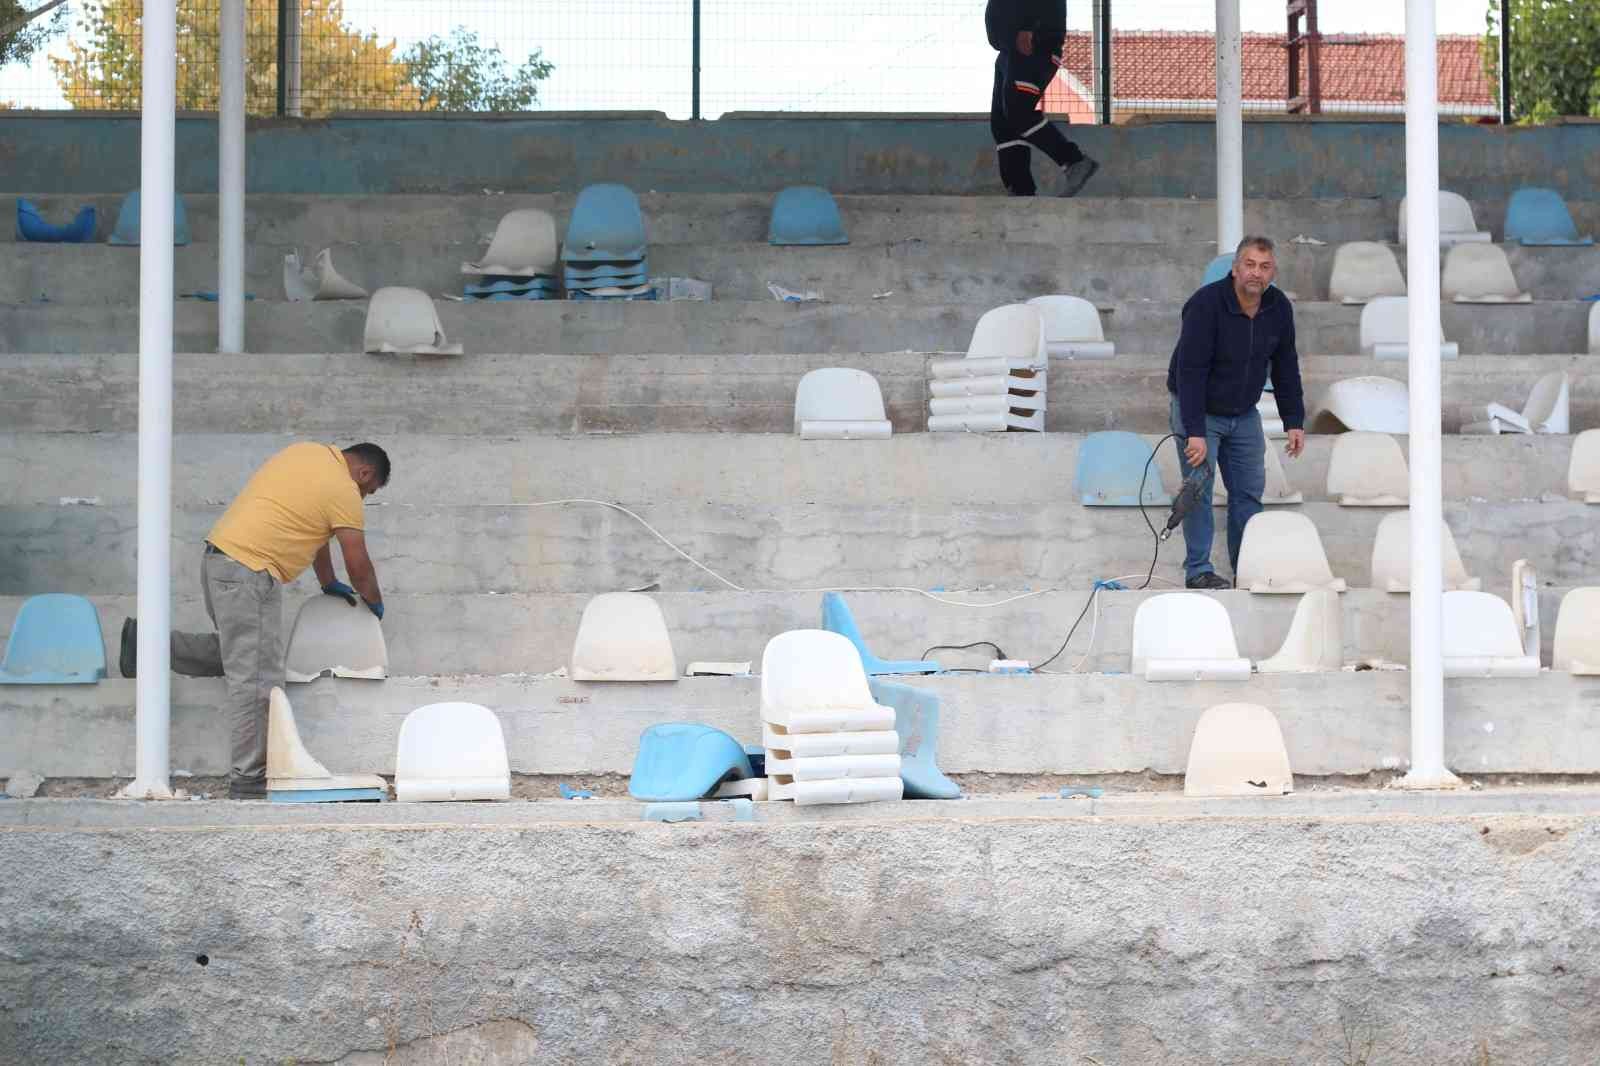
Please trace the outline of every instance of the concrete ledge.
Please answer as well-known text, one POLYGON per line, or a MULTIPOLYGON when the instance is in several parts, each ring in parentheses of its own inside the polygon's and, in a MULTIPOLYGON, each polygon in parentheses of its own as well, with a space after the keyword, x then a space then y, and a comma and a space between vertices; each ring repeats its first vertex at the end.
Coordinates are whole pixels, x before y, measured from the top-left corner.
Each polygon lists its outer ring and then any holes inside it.
MULTIPOLYGON (((942 698, 941 768, 949 773, 1044 774, 1183 773, 1196 720, 1208 706, 1231 701, 1261 702, 1278 714, 1295 773, 1315 777, 1404 769, 1409 748, 1408 675, 1400 671, 1257 676, 1244 683, 1152 684, 1127 675, 937 676, 913 681, 942 698)), ((513 772, 525 774, 629 773, 642 729, 664 721, 702 721, 754 743, 759 741, 759 678, 684 679, 673 683, 606 684, 526 677, 451 676, 366 682, 327 678, 288 688, 307 747, 333 772, 392 772, 399 727, 408 712, 429 703, 458 699, 494 708, 503 724, 513 772)), ((1445 762, 1455 770, 1483 774, 1592 774, 1600 772, 1600 681, 1547 672, 1535 680, 1447 680, 1445 762)), ((134 766, 134 681, 114 680, 91 687, 46 686, 0 688, 0 734, 12 738, 6 770, 27 769, 47 777, 126 777, 134 766)), ((228 725, 221 711, 222 679, 179 679, 173 682, 172 766, 203 777, 227 772, 228 725)))

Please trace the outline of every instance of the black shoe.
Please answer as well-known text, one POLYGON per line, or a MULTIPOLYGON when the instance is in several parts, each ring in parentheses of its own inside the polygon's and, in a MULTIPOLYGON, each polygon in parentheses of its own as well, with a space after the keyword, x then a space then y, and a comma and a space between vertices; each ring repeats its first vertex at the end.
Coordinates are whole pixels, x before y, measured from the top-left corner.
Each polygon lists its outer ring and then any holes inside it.
POLYGON ((1090 157, 1085 156, 1078 161, 1063 168, 1063 182, 1059 196, 1065 198, 1075 197, 1099 169, 1099 164, 1090 157))
POLYGON ((229 784, 229 798, 233 800, 259 800, 267 798, 267 786, 264 778, 251 779, 231 777, 229 784))
POLYGON ((1227 590, 1232 588, 1232 583, 1213 572, 1208 572, 1186 579, 1186 589, 1201 590, 1227 590))
POLYGON ((121 629, 119 664, 122 676, 129 679, 136 677, 137 639, 137 623, 135 618, 130 617, 125 619, 121 629))

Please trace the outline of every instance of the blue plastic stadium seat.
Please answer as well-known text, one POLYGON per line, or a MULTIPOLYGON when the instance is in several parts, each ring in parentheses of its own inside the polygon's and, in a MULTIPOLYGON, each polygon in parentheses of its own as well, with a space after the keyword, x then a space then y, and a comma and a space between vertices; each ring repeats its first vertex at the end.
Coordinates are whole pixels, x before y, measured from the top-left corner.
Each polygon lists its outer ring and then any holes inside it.
POLYGON ((31 597, 24 602, 15 619, 0 668, 0 684, 93 684, 106 676, 106 661, 103 637, 96 609, 86 598, 72 594, 45 594, 31 597))
POLYGON ((780 191, 774 200, 769 223, 769 243, 773 245, 799 245, 804 246, 843 245, 849 243, 836 203, 828 189, 818 186, 791 186, 780 191))
POLYGON ((468 302, 487 301, 536 300, 555 299, 558 288, 555 278, 543 276, 521 277, 497 276, 484 276, 481 282, 463 284, 464 300, 468 302))
POLYGON ((1576 226, 1560 194, 1553 189, 1536 187, 1523 187, 1515 190, 1508 204, 1504 237, 1507 242, 1518 241, 1524 245, 1545 246, 1588 246, 1594 243, 1593 238, 1579 236, 1576 226))
POLYGON ((1218 281, 1230 274, 1234 255, 1230 253, 1224 253, 1217 256, 1210 261, 1204 271, 1201 282, 1202 286, 1218 281))
POLYGON ((1089 434, 1080 446, 1076 476, 1076 490, 1080 503, 1085 506, 1140 506, 1140 482, 1144 481, 1143 502, 1144 506, 1164 506, 1171 503, 1171 496, 1163 489, 1159 462, 1150 462, 1151 448, 1138 434, 1122 431, 1104 431, 1089 434))
POLYGON ((597 260, 640 261, 646 255, 647 241, 642 213, 637 199, 631 190, 620 184, 597 184, 588 186, 581 191, 574 205, 561 255, 562 262, 592 262, 597 260))
POLYGON ((19 198, 17 202, 16 240, 28 242, 67 243, 84 243, 93 239, 97 219, 96 210, 92 205, 81 208, 71 223, 58 225, 46 222, 35 205, 27 199, 19 198))
POLYGON ((846 603, 839 593, 829 592, 824 594, 822 612, 822 629, 845 636, 855 646, 868 676, 903 674, 926 674, 939 672, 942 667, 935 661, 894 661, 879 659, 869 651, 846 603))
MULTIPOLYGON (((140 244, 140 190, 134 190, 128 194, 120 208, 116 225, 107 243, 113 245, 136 246, 140 244)), ((180 193, 175 195, 174 212, 174 246, 185 246, 191 243, 185 205, 180 193)))
POLYGON ((900 774, 904 787, 904 797, 908 799, 955 799, 961 796, 960 787, 941 772, 936 762, 941 702, 936 694, 902 683, 870 679, 869 686, 873 699, 881 705, 893 708, 895 712, 895 729, 899 736, 900 774))
POLYGON ((658 724, 647 728, 641 735, 637 754, 629 782, 629 792, 634 798, 649 802, 689 802, 709 796, 723 780, 751 778, 754 773, 743 746, 727 733, 701 723, 682 722, 658 724))

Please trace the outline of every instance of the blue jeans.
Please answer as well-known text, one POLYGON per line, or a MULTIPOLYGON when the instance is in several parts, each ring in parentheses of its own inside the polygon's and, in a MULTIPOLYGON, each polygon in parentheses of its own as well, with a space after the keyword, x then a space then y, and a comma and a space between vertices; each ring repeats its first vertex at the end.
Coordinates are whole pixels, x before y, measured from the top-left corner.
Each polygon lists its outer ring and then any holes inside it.
MULTIPOLYGON (((1238 416, 1206 415, 1207 464, 1211 473, 1201 498, 1182 523, 1186 545, 1185 572, 1187 580, 1215 571, 1210 559, 1214 534, 1213 497, 1214 478, 1219 471, 1228 493, 1227 536, 1229 559, 1235 576, 1246 522, 1262 510, 1261 496, 1265 487, 1265 439, 1259 412, 1254 408, 1238 416)), ((1187 440, 1176 395, 1170 398, 1170 426, 1177 439, 1180 466, 1186 477, 1200 474, 1182 457, 1187 440)))

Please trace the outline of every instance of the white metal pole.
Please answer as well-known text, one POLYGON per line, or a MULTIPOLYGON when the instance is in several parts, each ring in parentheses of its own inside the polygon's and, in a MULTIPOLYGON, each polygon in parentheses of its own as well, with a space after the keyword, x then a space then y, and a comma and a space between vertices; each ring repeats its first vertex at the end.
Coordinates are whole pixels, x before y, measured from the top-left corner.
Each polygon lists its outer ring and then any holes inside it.
POLYGON ((122 794, 131 798, 170 798, 170 712, 172 387, 176 24, 175 0, 144 0, 142 70, 139 361, 139 428, 137 510, 137 613, 136 756, 135 777, 122 794))
POLYGON ((221 23, 219 126, 219 237, 218 318, 219 352, 236 354, 244 352, 244 207, 245 185, 245 0, 222 0, 221 23))
POLYGON ((1218 253, 1232 253, 1243 235, 1242 81, 1242 47, 1239 0, 1216 0, 1216 113, 1218 253))
POLYGON ((1442 598, 1442 474, 1441 429, 1439 183, 1435 0, 1406 0, 1406 173, 1409 318, 1410 634, 1411 765, 1401 784, 1413 788, 1443 788, 1460 783, 1445 767, 1443 753, 1442 598))

